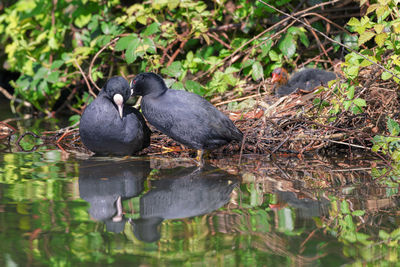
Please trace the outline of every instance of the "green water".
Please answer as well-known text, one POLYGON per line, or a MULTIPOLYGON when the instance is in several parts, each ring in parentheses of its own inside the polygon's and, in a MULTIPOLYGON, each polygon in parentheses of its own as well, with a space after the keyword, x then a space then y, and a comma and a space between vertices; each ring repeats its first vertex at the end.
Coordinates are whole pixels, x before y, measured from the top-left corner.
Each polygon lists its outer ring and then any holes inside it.
POLYGON ((176 161, 165 157, 127 158, 91 158, 84 155, 64 152, 54 147, 42 146, 36 151, 27 153, 17 151, 11 140, 11 147, 3 140, 5 148, 0 155, 0 266, 245 266, 305 266, 382 265, 394 266, 398 264, 400 231, 397 187, 380 186, 372 180, 369 170, 358 163, 352 167, 345 158, 338 162, 329 158, 308 160, 288 159, 280 163, 266 161, 264 157, 245 156, 238 166, 238 158, 213 160, 203 169, 196 168, 190 160, 176 161))

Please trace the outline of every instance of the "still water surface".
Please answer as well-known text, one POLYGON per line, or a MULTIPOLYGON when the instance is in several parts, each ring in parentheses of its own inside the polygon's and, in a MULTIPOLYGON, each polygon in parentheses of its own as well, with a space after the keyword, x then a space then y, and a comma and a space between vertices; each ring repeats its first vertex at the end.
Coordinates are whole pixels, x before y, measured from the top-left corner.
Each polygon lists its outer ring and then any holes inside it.
POLYGON ((18 152, 12 146, 0 153, 0 266, 236 266, 291 266, 394 265, 398 265, 399 213, 397 187, 375 184, 368 169, 370 161, 360 161, 352 167, 347 159, 333 160, 328 157, 309 160, 287 159, 280 163, 266 161, 265 157, 244 157, 239 167, 237 158, 213 160, 203 169, 197 169, 190 160, 178 161, 164 157, 96 158, 66 152, 46 146, 30 153, 18 152))

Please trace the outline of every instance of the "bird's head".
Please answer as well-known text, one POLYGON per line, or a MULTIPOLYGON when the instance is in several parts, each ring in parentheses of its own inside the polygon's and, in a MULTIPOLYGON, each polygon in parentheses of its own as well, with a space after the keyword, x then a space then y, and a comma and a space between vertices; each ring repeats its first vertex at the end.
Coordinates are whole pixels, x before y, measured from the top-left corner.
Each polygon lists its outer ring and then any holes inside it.
POLYGON ((286 69, 280 67, 275 69, 274 69, 272 73, 272 82, 275 83, 280 84, 278 85, 283 85, 288 83, 288 74, 286 70, 286 69))
POLYGON ((122 120, 123 114, 123 107, 125 102, 130 98, 131 94, 131 92, 129 84, 124 78, 119 76, 114 76, 116 77, 113 77, 108 80, 103 88, 108 98, 117 106, 120 117, 122 120))
POLYGON ((133 95, 139 95, 143 96, 151 94, 155 95, 159 95, 163 93, 168 89, 164 81, 160 76, 156 74, 151 72, 146 72, 148 73, 141 73, 135 76, 135 78, 131 81, 130 86, 133 95))

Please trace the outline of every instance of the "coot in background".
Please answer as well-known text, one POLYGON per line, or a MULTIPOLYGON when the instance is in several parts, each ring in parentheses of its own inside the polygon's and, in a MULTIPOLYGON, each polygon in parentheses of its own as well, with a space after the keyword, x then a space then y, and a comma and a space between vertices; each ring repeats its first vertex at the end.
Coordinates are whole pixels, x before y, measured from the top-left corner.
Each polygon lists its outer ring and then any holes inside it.
MULTIPOLYGON (((161 77, 154 73, 149 72, 137 75, 132 82, 133 86, 133 94, 143 96, 141 103, 142 112, 149 123, 162 132, 177 141, 189 147, 202 151, 215 149, 226 144, 234 140, 241 141, 243 137, 242 132, 235 126, 231 120, 205 99, 196 94, 181 90, 168 89, 164 81, 161 77)), ((200 153, 200 165, 202 165, 202 158, 200 153)))
POLYGON ((83 112, 80 122, 80 136, 84 145, 93 152, 99 155, 116 155, 121 156, 126 155, 130 155, 150 145, 150 131, 141 113, 136 109, 125 104, 131 95, 131 89, 127 81, 122 77, 111 77, 102 89, 98 96, 83 112))
POLYGON ((298 89, 307 91, 311 91, 317 87, 317 86, 326 85, 328 82, 337 78, 335 73, 323 70, 317 69, 304 69, 297 72, 292 75, 289 80, 289 75, 284 68, 276 68, 272 73, 272 82, 281 85, 276 89, 276 93, 278 96, 282 96, 290 94, 298 89))

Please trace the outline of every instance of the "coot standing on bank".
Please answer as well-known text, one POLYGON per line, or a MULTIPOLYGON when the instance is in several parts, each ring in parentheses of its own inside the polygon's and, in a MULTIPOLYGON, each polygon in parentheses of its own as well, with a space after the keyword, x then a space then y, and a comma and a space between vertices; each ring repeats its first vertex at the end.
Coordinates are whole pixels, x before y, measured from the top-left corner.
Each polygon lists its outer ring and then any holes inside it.
POLYGON ((323 70, 306 68, 293 74, 289 80, 289 75, 284 68, 276 68, 272 73, 272 82, 280 85, 276 90, 276 94, 279 96, 287 95, 299 89, 307 91, 311 91, 317 87, 317 86, 326 85, 329 81, 334 80, 337 78, 335 73, 323 70))
POLYGON ((150 145, 150 131, 143 117, 139 111, 132 107, 124 105, 131 95, 131 90, 127 81, 122 77, 117 76, 109 79, 104 86, 97 97, 84 111, 81 118, 79 128, 81 140, 86 147, 97 155, 115 155, 119 156, 130 155, 150 145))
POLYGON ((132 82, 133 94, 143 96, 141 103, 141 107, 143 114, 150 124, 173 139, 187 146, 202 151, 197 157, 201 166, 203 164, 202 155, 204 150, 212 150, 229 143, 233 140, 241 141, 243 137, 242 132, 235 126, 231 120, 206 100, 198 95, 186 91, 169 89, 162 78, 157 74, 149 72, 137 75, 132 82))

